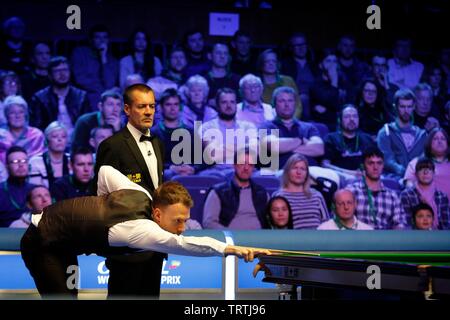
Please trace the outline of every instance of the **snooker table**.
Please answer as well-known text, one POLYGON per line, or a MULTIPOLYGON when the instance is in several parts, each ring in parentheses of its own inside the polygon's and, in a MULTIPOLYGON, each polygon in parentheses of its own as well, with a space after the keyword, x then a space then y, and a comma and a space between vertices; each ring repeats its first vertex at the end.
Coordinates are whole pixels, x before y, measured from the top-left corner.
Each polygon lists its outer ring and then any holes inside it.
POLYGON ((416 294, 417 297, 432 298, 450 298, 450 253, 396 252, 315 252, 320 256, 311 256, 293 253, 281 253, 276 255, 260 257, 260 261, 265 267, 265 277, 262 281, 283 284, 292 284, 291 298, 296 299, 296 286, 304 286, 308 288, 330 288, 347 289, 347 292, 354 290, 356 295, 363 291, 367 292, 371 291, 379 293, 398 294, 403 296, 416 294), (374 266, 378 267, 379 277, 375 281, 374 266))

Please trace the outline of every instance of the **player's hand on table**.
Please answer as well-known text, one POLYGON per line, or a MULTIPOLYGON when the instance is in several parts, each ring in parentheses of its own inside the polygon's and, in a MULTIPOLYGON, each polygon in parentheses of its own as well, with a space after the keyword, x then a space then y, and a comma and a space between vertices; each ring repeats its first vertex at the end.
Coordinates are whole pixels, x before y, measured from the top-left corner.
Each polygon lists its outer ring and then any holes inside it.
POLYGON ((255 259, 253 258, 263 255, 270 255, 271 251, 267 249, 260 248, 244 247, 240 246, 228 245, 225 250, 225 255, 234 255, 240 258, 242 258, 247 262, 251 262, 255 259))

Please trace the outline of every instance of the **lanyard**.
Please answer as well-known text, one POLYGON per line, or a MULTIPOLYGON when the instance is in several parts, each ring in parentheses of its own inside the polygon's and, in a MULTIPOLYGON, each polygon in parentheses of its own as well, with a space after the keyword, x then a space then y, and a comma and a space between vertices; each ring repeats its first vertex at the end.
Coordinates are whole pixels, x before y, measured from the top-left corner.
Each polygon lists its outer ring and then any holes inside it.
POLYGON ((3 184, 3 188, 5 192, 6 194, 7 192, 10 201, 17 210, 21 210, 22 208, 22 206, 19 206, 19 205, 12 196, 9 191, 8 185, 6 180, 3 184))
POLYGON ((350 153, 356 153, 359 149, 359 135, 360 134, 356 133, 356 141, 355 146, 353 151, 350 150, 345 142, 344 136, 342 132, 341 132, 340 136, 341 136, 342 145, 345 153, 347 150, 350 153))
POLYGON ((340 229, 351 230, 355 230, 357 227, 356 223, 355 225, 355 229, 351 228, 353 227, 348 227, 343 224, 337 216, 335 216, 333 220, 334 220, 334 221, 338 227, 340 229))
POLYGON ((365 177, 363 177, 364 188, 365 188, 368 194, 369 209, 369 213, 372 217, 374 225, 375 227, 376 225, 376 221, 377 211, 374 205, 373 197, 373 193, 372 192, 368 187, 365 177))

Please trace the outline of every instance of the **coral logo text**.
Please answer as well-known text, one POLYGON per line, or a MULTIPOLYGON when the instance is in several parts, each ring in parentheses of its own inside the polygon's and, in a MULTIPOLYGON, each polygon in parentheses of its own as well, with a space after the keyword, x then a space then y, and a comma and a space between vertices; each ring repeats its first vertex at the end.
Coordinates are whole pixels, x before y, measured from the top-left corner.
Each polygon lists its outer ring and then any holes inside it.
POLYGON ((97 267, 97 272, 98 270, 99 275, 97 275, 97 280, 99 285, 104 285, 108 284, 109 276, 109 271, 106 267, 105 265, 105 261, 103 261, 99 263, 97 267))

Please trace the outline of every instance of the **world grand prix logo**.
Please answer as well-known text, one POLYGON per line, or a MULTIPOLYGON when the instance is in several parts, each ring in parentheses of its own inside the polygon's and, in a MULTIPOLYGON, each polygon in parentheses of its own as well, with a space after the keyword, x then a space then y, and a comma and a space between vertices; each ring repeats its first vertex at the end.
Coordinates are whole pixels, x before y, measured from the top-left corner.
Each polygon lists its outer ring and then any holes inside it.
POLYGON ((181 261, 177 260, 171 260, 168 264, 167 260, 164 260, 161 275, 162 273, 161 280, 161 285, 181 285, 181 275, 171 275, 170 272, 172 272, 179 268, 181 265, 181 261))
MULTIPOLYGON (((178 269, 181 265, 181 261, 177 260, 171 260, 168 262, 164 259, 161 275, 161 284, 170 285, 181 285, 181 275, 171 275, 170 273, 178 269)), ((98 285, 107 285, 109 278, 109 271, 105 264, 105 261, 101 261, 97 266, 97 279, 98 285)))

